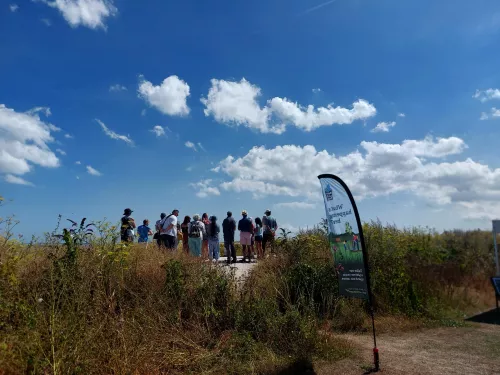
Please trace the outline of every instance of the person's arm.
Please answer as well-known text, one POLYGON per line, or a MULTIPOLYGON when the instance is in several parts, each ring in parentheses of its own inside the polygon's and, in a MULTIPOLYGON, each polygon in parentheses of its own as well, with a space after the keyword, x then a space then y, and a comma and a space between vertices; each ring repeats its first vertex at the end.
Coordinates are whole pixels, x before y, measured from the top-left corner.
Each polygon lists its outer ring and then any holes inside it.
POLYGON ((166 229, 167 232, 171 230, 173 227, 174 229, 175 223, 174 225, 174 220, 170 219, 169 219, 171 222, 166 229))
POLYGON ((130 218, 129 221, 130 226, 135 229, 136 228, 136 224, 134 219, 132 218, 130 218))
POLYGON ((233 233, 233 235, 236 230, 236 223, 233 219, 233 221, 231 221, 231 230, 233 233))
POLYGON ((237 228, 240 232, 241 230, 241 221, 239 221, 238 224, 238 228, 237 228))
POLYGON ((203 236, 204 239, 207 235, 207 233, 206 228, 204 223, 200 222, 202 232, 203 236))

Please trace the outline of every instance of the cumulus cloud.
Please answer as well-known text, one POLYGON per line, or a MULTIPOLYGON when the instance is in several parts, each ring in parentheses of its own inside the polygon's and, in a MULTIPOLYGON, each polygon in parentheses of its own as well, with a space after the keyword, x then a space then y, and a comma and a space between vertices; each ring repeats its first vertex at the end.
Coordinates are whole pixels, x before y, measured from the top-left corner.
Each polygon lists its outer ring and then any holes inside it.
POLYGON ((34 186, 32 183, 18 176, 15 176, 11 174, 7 174, 5 177, 5 181, 9 183, 23 185, 30 186, 34 186))
POLYGON ((405 113, 398 113, 398 115, 397 116, 402 118, 406 117, 405 113))
POLYGON ((318 93, 322 91, 320 88, 313 88, 312 91, 314 93, 318 93))
POLYGON ((500 89, 496 89, 491 88, 484 90, 476 90, 475 95, 474 93, 473 98, 480 100, 481 102, 485 102, 491 100, 499 100, 500 98, 500 89))
POLYGON ((311 131, 322 126, 350 124, 354 121, 370 118, 376 114, 376 108, 367 101, 360 99, 353 103, 352 108, 334 107, 330 105, 316 108, 312 105, 304 107, 286 98, 275 97, 267 101, 266 105, 262 107, 258 102, 262 89, 243 78, 239 82, 214 79, 210 80, 212 85, 206 98, 200 100, 205 105, 204 116, 212 116, 216 121, 228 125, 239 126, 241 125, 265 133, 281 134, 286 130, 286 126, 294 126, 306 131, 311 131))
POLYGON ((494 107, 493 107, 491 111, 491 114, 492 118, 499 118, 500 116, 500 109, 498 109, 494 107))
POLYGON ((72 139, 75 137, 69 134, 65 134, 64 137, 67 139, 72 139))
POLYGON ((211 186, 212 182, 212 180, 211 179, 207 179, 199 182, 190 184, 193 188, 197 189, 199 191, 195 194, 200 198, 205 198, 211 195, 219 196, 220 194, 220 190, 216 187, 211 186))
POLYGON ((9 7, 10 11, 12 12, 16 12, 19 8, 20 7, 16 4, 11 4, 9 7))
POLYGON ((145 100, 150 105, 166 115, 175 116, 184 116, 189 114, 190 110, 187 104, 187 99, 190 95, 190 89, 189 85, 177 76, 173 75, 166 78, 161 84, 157 86, 141 77, 141 81, 138 89, 139 97, 145 100))
POLYGON ((317 204, 300 201, 293 201, 295 202, 290 202, 278 203, 274 205, 274 207, 281 208, 301 209, 311 209, 316 207, 316 205, 317 204))
POLYGON ((81 165, 81 162, 80 161, 76 161, 75 164, 77 165, 81 165))
POLYGON ((56 152, 62 155, 66 155, 66 152, 61 149, 58 148, 57 150, 56 148, 56 152))
POLYGON ((375 133, 378 132, 389 132, 390 128, 395 126, 396 124, 396 122, 381 122, 377 124, 376 127, 371 130, 371 132, 375 133))
POLYGON ((193 151, 197 151, 197 147, 196 146, 193 142, 189 141, 186 141, 185 144, 186 147, 195 150, 193 151))
POLYGON ((482 112, 480 118, 480 120, 487 120, 489 119, 489 115, 485 112, 482 112))
POLYGON ((156 125, 150 131, 156 134, 157 137, 163 136, 165 135, 165 131, 162 126, 156 125))
POLYGON ((112 0, 55 0, 51 1, 47 0, 39 0, 42 2, 53 8, 57 9, 62 15, 71 27, 75 28, 79 26, 84 26, 93 29, 97 29, 99 28, 106 29, 106 25, 105 22, 107 18, 117 15, 117 9, 114 5, 112 0))
POLYGON ((259 197, 274 196, 302 197, 313 202, 321 197, 318 187, 317 175, 334 172, 344 179, 358 199, 382 196, 400 192, 406 192, 427 200, 434 205, 446 205, 451 204, 461 208, 464 215, 470 217, 478 215, 478 211, 470 212, 469 207, 482 207, 480 217, 491 217, 497 215, 495 208, 500 197, 500 168, 494 169, 468 158, 460 161, 449 161, 441 159, 462 153, 467 147, 463 140, 455 137, 434 139, 429 137, 421 140, 407 140, 399 144, 388 144, 373 142, 361 142, 360 147, 348 154, 338 156, 325 151, 319 151, 310 145, 302 147, 293 145, 281 146, 270 149, 263 147, 254 147, 244 156, 237 158, 230 156, 220 162, 215 170, 226 177, 226 181, 220 184, 221 188, 228 191, 247 192, 259 197))
POLYGON ((127 88, 125 86, 118 84, 114 84, 109 87, 109 91, 112 92, 128 91, 127 90, 127 88))
POLYGON ((93 166, 88 165, 86 166, 87 172, 91 175, 96 176, 100 176, 102 175, 101 172, 100 172, 92 167, 93 166))
POLYGON ((26 113, 17 112, 13 109, 8 108, 4 105, 0 103, 0 174, 22 175, 31 171, 34 165, 51 168, 59 167, 59 160, 53 151, 51 151, 48 145, 54 141, 51 132, 60 129, 53 125, 40 119, 39 113, 47 113, 47 111, 38 110, 30 111, 26 113))
POLYGON ((109 137, 113 139, 120 140, 126 143, 131 146, 135 145, 133 141, 129 136, 121 135, 109 129, 103 122, 98 119, 96 119, 96 120, 101 127, 104 133, 109 137))

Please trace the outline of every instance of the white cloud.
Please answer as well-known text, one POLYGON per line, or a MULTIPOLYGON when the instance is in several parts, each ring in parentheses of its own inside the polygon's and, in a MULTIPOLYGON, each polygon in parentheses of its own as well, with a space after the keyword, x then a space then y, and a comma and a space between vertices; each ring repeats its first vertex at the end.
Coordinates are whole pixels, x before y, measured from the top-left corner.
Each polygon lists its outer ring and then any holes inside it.
POLYGON ((12 12, 16 12, 19 8, 20 7, 16 4, 11 4, 9 7, 10 11, 12 12))
POLYGON ((376 127, 371 130, 371 132, 375 133, 378 132, 389 132, 390 128, 395 126, 396 124, 396 122, 381 122, 377 124, 376 127))
POLYGON ((127 90, 127 88, 125 86, 118 84, 114 84, 109 87, 109 91, 112 92, 128 91, 127 90))
POLYGON ((87 172, 91 175, 96 176, 100 176, 102 175, 101 172, 100 172, 92 167, 93 166, 88 165, 86 166, 87 172))
POLYGON ((301 209, 311 209, 316 207, 316 205, 317 204, 300 201, 296 201, 298 202, 290 202, 278 203, 274 205, 274 207, 281 208, 301 209))
POLYGON ((104 132, 107 136, 113 139, 120 140, 126 143, 131 146, 135 145, 133 141, 129 136, 121 135, 109 129, 103 122, 98 119, 95 120, 99 123, 99 124, 104 132))
POLYGON ((478 163, 469 158, 459 161, 439 160, 446 157, 462 153, 467 147, 463 140, 455 137, 434 139, 429 137, 421 140, 407 140, 399 144, 386 144, 374 142, 361 142, 359 149, 345 155, 338 156, 325 151, 317 151, 314 146, 279 146, 269 150, 264 147, 253 147, 245 156, 238 158, 230 156, 220 162, 216 170, 228 179, 219 186, 225 190, 252 193, 255 197, 276 196, 302 197, 313 202, 321 200, 317 176, 324 173, 334 173, 344 179, 358 199, 383 196, 399 192, 405 192, 429 201, 429 203, 442 206, 451 205, 460 208, 465 217, 476 217, 480 211, 480 217, 491 217, 497 215, 500 197, 500 168, 494 169, 486 165, 478 163), (476 212, 469 208, 475 206, 476 212))
POLYGON ((314 88, 313 87, 312 92, 316 94, 317 93, 321 92, 322 90, 319 88, 314 88))
POLYGON ((489 118, 488 114, 486 112, 482 112, 480 118, 480 120, 488 120, 489 118))
POLYGON ((212 85, 206 98, 202 98, 201 102, 205 105, 204 116, 213 116, 216 121, 227 125, 244 126, 265 133, 281 134, 285 131, 287 125, 295 126, 305 131, 311 131, 322 126, 330 126, 336 124, 350 124, 354 121, 366 119, 375 115, 377 111, 373 105, 364 100, 360 99, 353 103, 353 109, 330 106, 316 108, 312 105, 304 107, 285 98, 276 97, 268 100, 265 106, 261 107, 257 101, 261 94, 261 89, 257 86, 252 84, 243 78, 240 82, 211 79, 212 85))
POLYGON ((141 112, 141 116, 145 116, 147 112, 146 108, 145 110, 144 108, 141 112))
POLYGON ((496 118, 500 117, 500 109, 498 109, 494 107, 491 110, 491 114, 492 118, 496 118))
POLYGON ((162 126, 156 125, 150 131, 156 134, 157 137, 163 136, 165 135, 165 131, 162 126))
POLYGON ((199 149, 205 152, 206 152, 206 150, 201 143, 202 142, 198 142, 197 144, 199 149))
POLYGON ((491 100, 496 100, 500 99, 500 89, 496 89, 490 88, 486 90, 476 90, 475 95, 474 93, 473 98, 480 100, 481 102, 485 102, 491 100))
POLYGON ((47 145, 55 141, 50 133, 58 128, 51 124, 41 120, 38 113, 47 111, 38 110, 27 113, 21 113, 0 104, 0 174, 5 174, 22 175, 31 171, 33 164, 51 168, 59 167, 59 160, 53 151, 47 145))
POLYGON ((50 27, 52 24, 51 20, 46 18, 41 18, 40 21, 46 25, 48 27, 50 27))
POLYGON ((194 149, 192 150, 197 151, 196 145, 193 143, 189 141, 186 141, 185 144, 186 147, 189 148, 194 149))
POLYGON ((30 186, 34 186, 32 183, 20 177, 12 175, 13 174, 7 174, 5 177, 5 181, 9 183, 23 185, 30 186))
POLYGON ((186 168, 187 173, 188 172, 191 172, 193 170, 193 166, 190 166, 186 168))
POLYGON ((59 149, 56 149, 56 153, 57 152, 62 155, 66 155, 66 152, 61 149, 57 148, 59 149))
POLYGON ((99 28, 106 29, 105 21, 109 17, 115 16, 117 13, 117 9, 114 5, 112 0, 55 0, 51 1, 47 0, 39 0, 42 2, 53 8, 58 9, 70 26, 75 28, 79 26, 85 26, 92 29, 97 29, 99 28))
POLYGON ((403 118, 406 117, 405 113, 398 113, 399 114, 396 116, 401 117, 403 118))
POLYGON ((77 165, 81 165, 81 162, 80 161, 76 161, 75 164, 77 165))
POLYGON ((190 110, 187 104, 187 99, 190 95, 190 88, 188 84, 174 75, 166 78, 159 86, 155 86, 150 82, 141 77, 141 81, 138 89, 139 97, 143 99, 151 106, 163 113, 172 116, 184 116, 189 114, 190 110))
POLYGON ((47 117, 51 116, 51 111, 49 107, 45 107, 39 106, 40 107, 35 107, 25 112, 29 115, 32 115, 37 114, 41 112, 42 113, 47 117))
POLYGON ((243 125, 250 128, 259 130, 262 132, 272 132, 268 125, 269 108, 261 108, 256 99, 262 94, 260 88, 252 84, 243 78, 240 82, 236 82, 214 79, 210 80, 212 85, 206 98, 202 98, 201 101, 205 106, 205 116, 213 116, 216 121, 225 124, 243 125))
POLYGON ((205 198, 211 195, 219 196, 220 194, 220 190, 216 187, 211 186, 212 181, 211 179, 207 179, 199 182, 190 184, 193 188, 197 189, 198 191, 196 195, 200 198, 205 198))
POLYGON ((72 139, 75 137, 69 134, 65 134, 64 137, 67 139, 72 139))

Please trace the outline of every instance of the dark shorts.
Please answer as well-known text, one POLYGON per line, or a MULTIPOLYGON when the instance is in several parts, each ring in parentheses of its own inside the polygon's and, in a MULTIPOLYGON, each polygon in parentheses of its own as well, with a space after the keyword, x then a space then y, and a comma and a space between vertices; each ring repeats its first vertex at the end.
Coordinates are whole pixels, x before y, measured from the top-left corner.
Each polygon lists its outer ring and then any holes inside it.
POLYGON ((263 238, 262 236, 255 236, 255 242, 262 242, 263 238))
POLYGON ((165 234, 162 234, 160 237, 160 244, 164 246, 168 249, 175 249, 176 243, 176 237, 174 236, 169 235, 165 234))

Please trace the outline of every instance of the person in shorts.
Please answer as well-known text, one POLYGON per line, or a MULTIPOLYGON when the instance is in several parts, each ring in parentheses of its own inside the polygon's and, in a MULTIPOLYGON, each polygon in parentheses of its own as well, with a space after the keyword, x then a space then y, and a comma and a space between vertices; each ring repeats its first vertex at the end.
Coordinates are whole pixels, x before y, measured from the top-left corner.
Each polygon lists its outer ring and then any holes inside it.
POLYGON ((240 244, 242 245, 243 253, 243 258, 241 262, 245 263, 247 258, 249 263, 251 261, 250 254, 250 250, 253 232, 253 228, 252 221, 248 218, 247 211, 243 209, 242 214, 242 219, 238 223, 238 229, 240 232, 240 244))
POLYGON ((177 243, 177 216, 179 215, 179 211, 175 209, 172 212, 172 214, 164 218, 160 223, 160 237, 162 246, 170 250, 174 250, 177 243))

